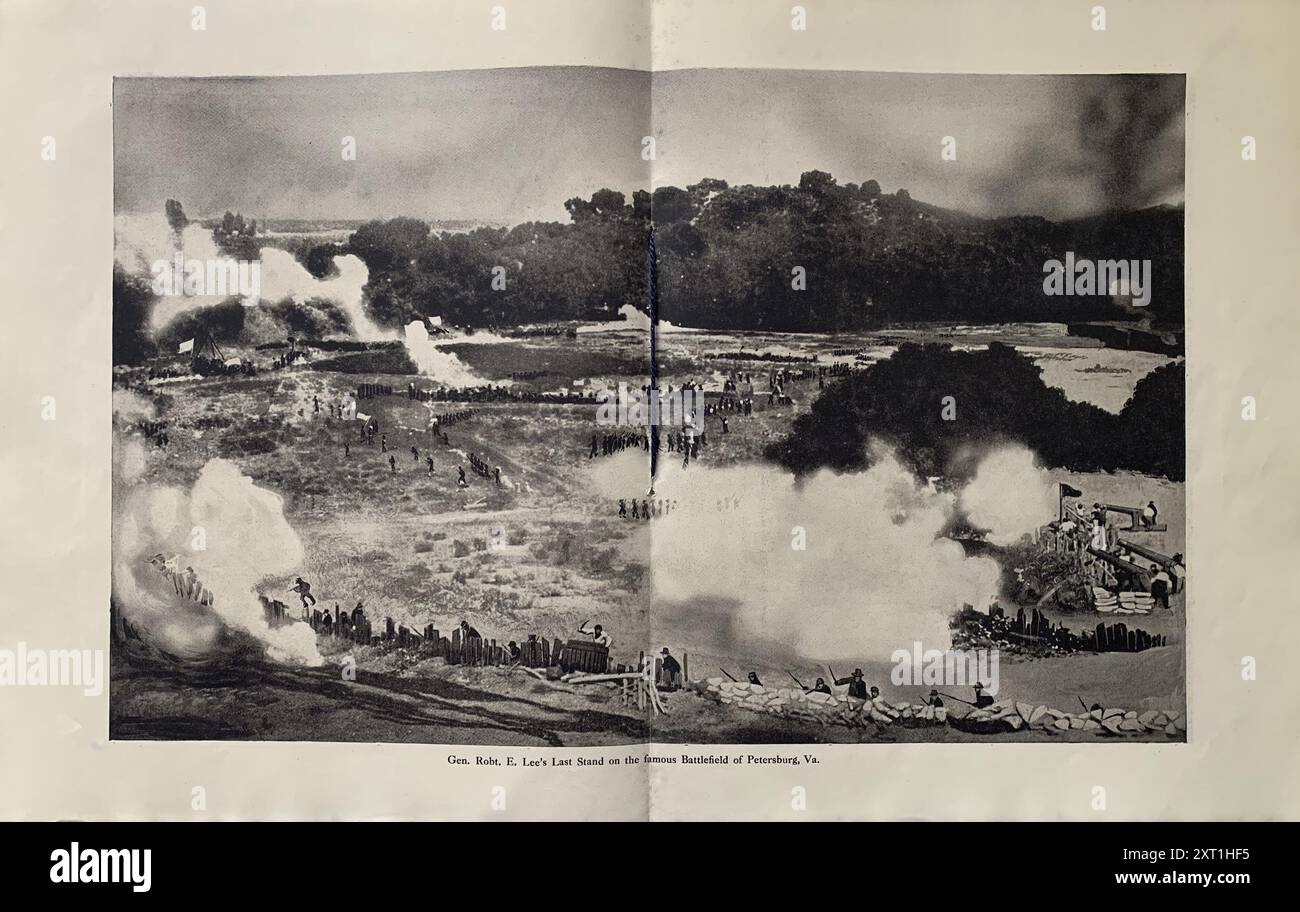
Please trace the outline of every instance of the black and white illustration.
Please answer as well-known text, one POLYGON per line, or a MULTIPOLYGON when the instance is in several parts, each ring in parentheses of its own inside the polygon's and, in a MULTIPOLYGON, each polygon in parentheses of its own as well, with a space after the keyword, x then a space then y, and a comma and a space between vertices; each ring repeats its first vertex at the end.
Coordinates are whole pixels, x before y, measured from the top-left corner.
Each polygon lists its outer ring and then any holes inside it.
POLYGON ((409 742, 553 747, 661 742, 701 743, 1185 741, 1186 731, 1184 264, 1184 78, 1179 75, 984 75, 781 70, 631 70, 549 67, 371 75, 237 78, 122 77, 114 81, 113 464, 110 732, 112 739, 409 742))

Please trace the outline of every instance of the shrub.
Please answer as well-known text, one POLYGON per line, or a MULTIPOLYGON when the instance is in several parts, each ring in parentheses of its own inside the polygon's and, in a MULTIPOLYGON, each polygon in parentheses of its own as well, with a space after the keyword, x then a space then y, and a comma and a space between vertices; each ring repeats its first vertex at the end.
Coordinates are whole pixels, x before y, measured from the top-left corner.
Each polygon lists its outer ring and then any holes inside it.
POLYGON ((955 351, 949 346, 904 344, 889 358, 828 387, 808 412, 796 418, 790 435, 767 448, 766 455, 802 476, 825 466, 838 471, 860 470, 870 464, 869 440, 891 443, 899 456, 919 476, 949 475, 962 454, 997 443, 1018 442, 1034 450, 1046 465, 1080 471, 1130 469, 1180 480, 1184 477, 1183 432, 1183 365, 1169 364, 1141 381, 1122 415, 1114 415, 1090 404, 1069 400, 1061 390, 1046 385, 1036 364, 1010 346, 994 343, 985 350, 955 351), (959 421, 944 420, 940 406, 946 396, 956 396, 959 421))
POLYGON ((588 568, 590 572, 597 574, 603 574, 611 572, 619 551, 613 547, 599 549, 592 553, 588 560, 588 568))

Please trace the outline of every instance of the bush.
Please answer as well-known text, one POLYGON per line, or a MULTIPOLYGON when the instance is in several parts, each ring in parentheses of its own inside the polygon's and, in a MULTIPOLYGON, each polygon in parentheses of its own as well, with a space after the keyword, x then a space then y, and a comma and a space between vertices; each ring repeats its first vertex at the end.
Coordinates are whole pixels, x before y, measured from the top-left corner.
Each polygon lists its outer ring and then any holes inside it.
POLYGON ((1010 346, 994 343, 985 350, 955 351, 948 345, 904 344, 889 358, 828 387, 809 412, 796 418, 790 435, 767 448, 766 455, 802 476, 824 467, 839 471, 857 471, 870 464, 869 440, 892 444, 901 460, 920 476, 952 475, 960 457, 985 446, 1018 441, 1033 450, 1046 465, 1080 471, 1130 469, 1180 480, 1184 477, 1183 422, 1184 404, 1182 363, 1168 365, 1139 382, 1133 398, 1118 417, 1088 403, 1070 401, 1061 390, 1045 385, 1039 366, 1010 346), (956 398, 957 420, 943 420, 942 405, 948 396, 956 398))
POLYGON ((527 539, 526 532, 522 529, 512 529, 508 534, 506 540, 508 545, 515 546, 523 545, 527 539))
POLYGON ((457 539, 453 541, 453 555, 458 558, 468 556, 470 553, 470 547, 462 541, 457 539))
POLYGON ((590 557, 588 561, 588 568, 590 572, 597 574, 605 574, 612 571, 619 551, 613 547, 596 550, 590 557))
POLYGON ((221 440, 220 449, 222 456, 227 457, 258 455, 273 453, 280 447, 277 441, 264 434, 248 434, 243 436, 237 435, 226 435, 221 440))

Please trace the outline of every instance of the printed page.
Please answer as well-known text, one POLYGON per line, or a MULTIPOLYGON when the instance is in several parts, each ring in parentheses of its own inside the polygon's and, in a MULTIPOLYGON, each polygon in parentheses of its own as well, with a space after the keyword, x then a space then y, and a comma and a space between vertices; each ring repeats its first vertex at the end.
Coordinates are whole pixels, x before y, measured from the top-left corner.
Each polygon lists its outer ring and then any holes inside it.
POLYGON ((7 603, 0 621, 0 719, 11 734, 0 817, 110 820, 1100 820, 1294 817, 1293 695, 1280 683, 1291 515, 1289 315, 1297 134, 1279 87, 1295 84, 1294 7, 1280 3, 1147 4, 616 2, 169 5, 131 0, 108 7, 8 5, 0 45, 15 139, 3 147, 6 209, 0 232, 11 284, 3 368, 13 407, 4 461, 7 603))

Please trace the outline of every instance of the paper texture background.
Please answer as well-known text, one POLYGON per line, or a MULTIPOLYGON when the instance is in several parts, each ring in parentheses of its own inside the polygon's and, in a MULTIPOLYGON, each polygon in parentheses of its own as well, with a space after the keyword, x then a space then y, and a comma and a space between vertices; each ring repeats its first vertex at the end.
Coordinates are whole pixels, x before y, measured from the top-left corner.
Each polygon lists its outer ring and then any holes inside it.
POLYGON ((6 688, 0 692, 0 817, 27 819, 815 819, 1271 819, 1300 817, 1300 703, 1288 650, 1300 628, 1290 584, 1296 539, 1297 340, 1295 248, 1300 222, 1297 29, 1300 7, 1286 2, 1107 2, 1107 31, 1093 32, 1089 5, 1075 2, 806 2, 808 31, 791 31, 789 2, 501 2, 510 17, 506 32, 491 31, 487 2, 246 2, 207 4, 207 31, 190 30, 190 4, 7 2, 0 5, 0 58, 5 132, 0 171, 5 328, 0 366, 6 397, 0 476, 4 503, 0 647, 108 648, 110 448, 110 282, 112 262, 112 78, 116 75, 275 75, 579 64, 635 68, 742 67, 971 72, 1179 72, 1187 74, 1186 212, 1188 415, 1188 743, 1184 745, 842 745, 810 747, 657 747, 654 754, 814 754, 817 765, 656 768, 647 782, 646 767, 524 770, 450 765, 447 757, 631 754, 641 748, 528 750, 389 744, 107 742, 107 692, 93 699, 72 688, 6 688), (1241 421, 1242 396, 1257 398, 1258 421, 1241 421), (1258 140, 1258 161, 1241 161, 1241 138, 1258 140), (57 161, 40 158, 44 136, 57 137, 57 161), (1241 680, 1246 655, 1258 663, 1258 681, 1241 680), (57 420, 41 420, 43 397, 55 397, 57 420), (1106 788, 1107 810, 1092 810, 1093 787, 1106 788), (207 810, 190 808, 195 786, 206 789, 207 810), (806 790, 806 811, 791 807, 795 788, 806 790), (494 787, 505 787, 505 810, 493 810, 494 787))

